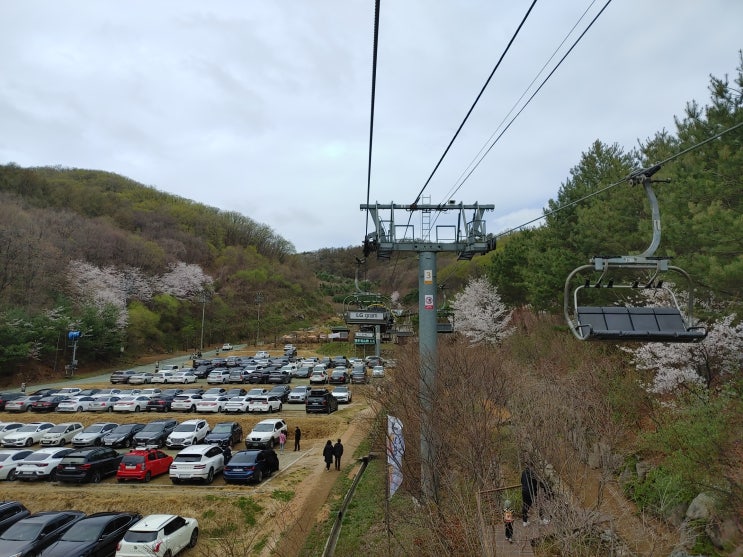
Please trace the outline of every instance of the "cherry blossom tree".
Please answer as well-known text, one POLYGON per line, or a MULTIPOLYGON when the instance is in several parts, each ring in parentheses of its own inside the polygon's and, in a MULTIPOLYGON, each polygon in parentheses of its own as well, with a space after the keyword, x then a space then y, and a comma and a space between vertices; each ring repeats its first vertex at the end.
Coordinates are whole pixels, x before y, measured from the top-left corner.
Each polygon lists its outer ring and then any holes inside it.
POLYGON ((200 266, 196 264, 190 264, 183 262, 179 262, 171 266, 170 271, 154 280, 154 284, 155 289, 160 292, 171 295, 177 298, 186 298, 202 292, 209 289, 213 282, 212 277, 206 274, 200 266))
POLYGON ((478 344, 482 342, 497 343, 511 334, 513 330, 510 324, 512 313, 501 300, 496 287, 485 278, 472 278, 463 289, 451 302, 451 307, 453 311, 453 322, 455 331, 460 333, 469 339, 471 344, 478 344))
POLYGON ((652 382, 645 386, 648 392, 660 394, 669 393, 683 386, 697 386, 710 387, 720 378, 733 374, 741 368, 741 354, 743 354, 743 322, 736 323, 736 314, 731 314, 716 321, 710 326, 707 338, 696 344, 647 343, 631 348, 625 347, 624 350, 632 354, 633 362, 638 368, 655 372, 652 382))

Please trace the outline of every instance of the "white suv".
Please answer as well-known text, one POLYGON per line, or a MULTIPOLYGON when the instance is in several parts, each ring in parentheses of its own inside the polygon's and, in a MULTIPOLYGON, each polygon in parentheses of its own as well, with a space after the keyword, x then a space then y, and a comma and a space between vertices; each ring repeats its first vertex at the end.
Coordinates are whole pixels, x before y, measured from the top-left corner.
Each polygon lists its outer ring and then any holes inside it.
POLYGON ((245 440, 246 448, 272 448, 278 444, 281 430, 287 433, 288 429, 287 425, 283 419, 267 419, 260 422, 254 426, 252 431, 247 435, 245 440))
POLYGON ((176 555, 186 548, 192 548, 196 546, 199 532, 198 521, 194 518, 188 518, 175 515, 159 514, 146 516, 129 528, 117 546, 116 557, 133 557, 157 555, 176 555))
POLYGON ((202 442, 210 430, 206 420, 200 419, 191 419, 183 422, 176 427, 168 436, 166 440, 166 446, 169 448, 177 448, 195 445, 202 442))
POLYGON ((185 480, 200 480, 210 484, 213 481, 215 474, 222 472, 224 467, 224 453, 222 449, 219 445, 193 445, 182 450, 175 457, 173 462, 170 467, 169 474, 173 484, 177 484, 185 480))

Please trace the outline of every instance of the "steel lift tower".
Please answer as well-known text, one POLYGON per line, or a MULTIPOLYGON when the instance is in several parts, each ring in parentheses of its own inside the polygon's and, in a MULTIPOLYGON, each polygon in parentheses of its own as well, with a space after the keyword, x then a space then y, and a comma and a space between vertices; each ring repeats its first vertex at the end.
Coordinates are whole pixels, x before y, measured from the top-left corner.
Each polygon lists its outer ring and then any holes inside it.
POLYGON ((484 217, 485 211, 494 211, 494 205, 481 205, 477 203, 470 205, 450 201, 442 205, 423 204, 399 205, 361 204, 360 209, 369 212, 376 228, 364 239, 364 253, 365 257, 375 252, 380 259, 389 259, 393 252, 417 252, 419 260, 419 351, 421 366, 419 397, 421 409, 421 474, 423 495, 437 500, 439 483, 436 471, 436 449, 438 445, 431 423, 433 398, 437 369, 437 310, 436 259, 439 252, 456 252, 459 259, 470 260, 474 255, 486 253, 495 248, 495 237, 487 234, 484 217), (439 213, 433 222, 437 221, 440 214, 452 211, 458 211, 458 221, 456 225, 436 225, 434 230, 426 229, 417 237, 408 217, 407 224, 396 225, 395 211, 422 212, 421 223, 431 223, 430 213, 439 213), (466 214, 471 211, 471 216, 468 221, 466 214))

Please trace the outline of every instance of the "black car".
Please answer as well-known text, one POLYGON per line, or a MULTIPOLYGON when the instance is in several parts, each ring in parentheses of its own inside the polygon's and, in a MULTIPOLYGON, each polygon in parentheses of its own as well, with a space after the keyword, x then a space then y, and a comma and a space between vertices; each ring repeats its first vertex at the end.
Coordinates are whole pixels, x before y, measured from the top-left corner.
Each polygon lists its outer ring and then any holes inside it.
POLYGON ((247 390, 243 388, 230 388, 232 389, 228 389, 224 396, 226 396, 230 398, 238 396, 244 396, 247 394, 247 390))
POLYGON ((98 483, 103 477, 115 474, 122 458, 121 454, 109 447, 96 447, 76 450, 65 456, 57 467, 57 480, 61 482, 80 483, 98 483))
POLYGON ((223 471, 223 477, 226 483, 261 482, 264 477, 268 477, 274 472, 279 470, 279 462, 278 457, 275 451, 271 449, 265 449, 261 450, 245 450, 234 453, 225 467, 223 471))
POLYGON ((288 402, 288 396, 291 391, 291 387, 287 385, 277 385, 270 390, 268 394, 270 396, 276 396, 280 399, 282 403, 288 402))
POLYGON ((242 441, 243 431, 239 423, 235 422, 221 422, 216 424, 214 428, 207 435, 204 440, 205 443, 210 444, 218 444, 221 446, 234 446, 242 441))
POLYGON ((102 441, 105 446, 114 447, 114 448, 123 447, 127 448, 132 446, 134 436, 145 427, 145 424, 139 423, 134 423, 130 424, 122 424, 103 437, 102 441))
POLYGON ((263 384, 267 383, 271 373, 275 368, 269 367, 265 367, 263 368, 257 369, 251 372, 248 379, 249 383, 254 384, 263 384))
POLYGON ((211 370, 214 369, 212 365, 198 365, 193 368, 193 372, 197 379, 205 379, 208 375, 211 370))
POLYGON ((0 501, 0 533, 4 531, 16 522, 29 516, 30 512, 24 505, 16 501, 0 501))
POLYGON ((147 402, 146 409, 147 412, 155 411, 160 412, 166 412, 170 411, 172 403, 176 395, 161 395, 163 394, 153 397, 147 402))
POLYGON ((84 517, 85 513, 78 511, 53 511, 36 513, 15 523, 0 535, 0 547, 4 556, 30 557, 35 556, 58 539, 73 525, 84 517))
POLYGON ((171 419, 155 420, 149 423, 133 437, 133 442, 135 447, 156 447, 161 448, 165 446, 165 442, 168 436, 178 424, 177 420, 171 419))
POLYGON ((338 403, 336 398, 332 396, 331 392, 325 389, 313 389, 308 394, 305 409, 306 407, 306 413, 325 413, 329 414, 334 411, 338 410, 338 403))
POLYGON ((41 553, 38 557, 113 557, 119 543, 128 529, 141 519, 142 515, 136 513, 100 512, 88 516, 76 522, 55 542, 41 553))
POLYGON ((347 370, 347 368, 338 366, 332 372, 329 378, 329 384, 345 384, 349 382, 349 376, 347 370))
POLYGON ((44 397, 32 403, 29 409, 34 412, 50 412, 55 411, 60 402, 67 399, 69 396, 55 395, 51 395, 53 396, 44 397))
POLYGON ((59 389, 49 388, 43 388, 30 393, 30 395, 38 395, 42 397, 51 396, 55 394, 59 391, 59 389))
POLYGON ((162 390, 159 396, 176 396, 182 393, 184 389, 180 388, 168 388, 163 390, 162 390))

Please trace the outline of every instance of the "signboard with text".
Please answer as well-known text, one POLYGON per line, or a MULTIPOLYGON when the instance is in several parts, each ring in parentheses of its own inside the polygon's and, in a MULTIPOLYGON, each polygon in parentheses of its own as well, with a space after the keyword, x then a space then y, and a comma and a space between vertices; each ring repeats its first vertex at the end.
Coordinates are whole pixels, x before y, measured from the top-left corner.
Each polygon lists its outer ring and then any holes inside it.
POLYGON ((347 311, 345 318, 346 323, 351 324, 386 324, 388 320, 387 312, 381 311, 347 311))

